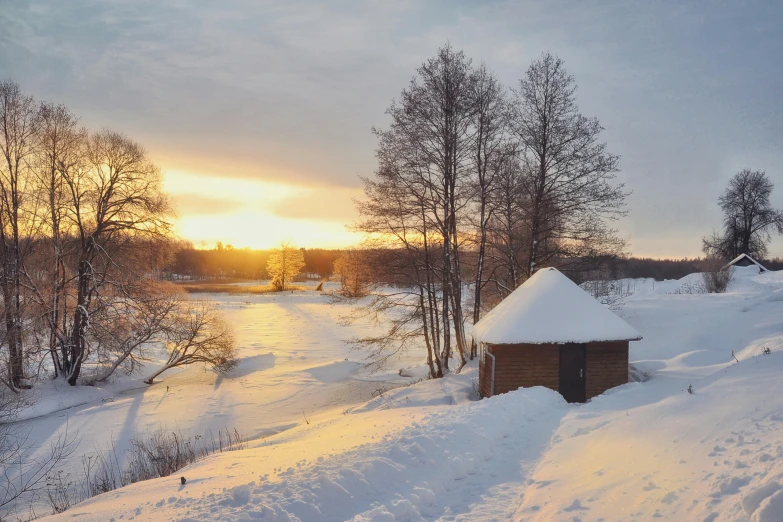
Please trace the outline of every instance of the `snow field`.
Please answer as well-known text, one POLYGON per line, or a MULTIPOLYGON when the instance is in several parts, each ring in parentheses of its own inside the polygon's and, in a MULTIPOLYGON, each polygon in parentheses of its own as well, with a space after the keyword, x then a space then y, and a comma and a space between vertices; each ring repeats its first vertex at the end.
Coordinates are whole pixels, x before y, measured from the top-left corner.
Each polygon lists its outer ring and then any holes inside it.
MULTIPOLYGON (((469 402, 476 367, 462 374, 394 389, 353 404, 347 397, 335 408, 322 410, 308 425, 286 411, 299 402, 282 397, 291 390, 306 397, 310 386, 318 395, 332 389, 347 393, 346 383, 376 378, 354 372, 336 350, 329 322, 335 319, 317 303, 279 302, 294 318, 287 325, 318 324, 324 330, 305 343, 314 343, 307 360, 295 359, 305 332, 296 330, 288 342, 280 329, 268 342, 276 364, 226 379, 214 392, 224 406, 248 424, 278 425, 285 418, 296 427, 260 439, 248 450, 212 456, 181 471, 189 480, 183 487, 176 476, 137 484, 88 500, 52 520, 272 520, 414 521, 425 520, 621 521, 656 520, 759 522, 783 522, 783 299, 783 274, 738 269, 729 293, 721 295, 675 293, 675 289, 698 280, 698 274, 633 294, 618 313, 645 338, 631 344, 631 361, 650 380, 615 388, 584 405, 567 405, 557 393, 541 388, 526 389, 478 402, 469 402), (264 390, 263 382, 276 380, 284 390, 277 401, 259 402, 253 417, 241 417, 252 407, 234 403, 240 397, 228 394, 233 378, 264 390), (330 355, 311 361, 321 348, 330 355), (281 358, 293 368, 286 377, 281 358)), ((250 337, 264 335, 264 327, 248 326, 250 337)), ((111 410, 113 403, 95 408, 94 417, 111 410)), ((193 388, 215 388, 208 381, 193 388)))
POLYGON ((41 456, 47 452, 50 444, 64 429, 80 440, 67 471, 75 477, 81 472, 81 456, 109 449, 113 443, 121 463, 131 438, 137 434, 159 429, 180 430, 187 435, 202 435, 235 428, 250 440, 250 445, 261 444, 267 438, 305 422, 305 418, 312 423, 331 418, 372 398, 379 388, 388 389, 408 383, 420 376, 420 357, 395 359, 387 372, 370 375, 362 369, 363 354, 352 349, 346 340, 375 331, 372 326, 360 323, 349 327, 339 326, 338 319, 352 310, 348 305, 330 305, 328 296, 313 292, 257 295, 207 295, 218 303, 227 320, 234 326, 240 360, 238 367, 226 376, 220 376, 197 365, 167 372, 150 387, 141 381, 157 367, 154 360, 140 373, 132 377, 119 376, 111 382, 94 386, 71 387, 59 381, 52 381, 35 390, 38 401, 23 414, 24 426, 31 434, 30 443, 41 456), (398 370, 404 368, 410 377, 399 377, 398 370))
MULTIPOLYGON (((472 509, 482 510, 482 498, 488 490, 523 484, 530 467, 544 448, 568 406, 558 395, 540 387, 505 395, 498 400, 456 405, 449 408, 418 406, 415 412, 403 409, 348 415, 312 428, 303 425, 254 449, 213 456, 180 472, 189 479, 183 488, 175 477, 141 483, 96 498, 76 506, 67 514, 82 520, 108 520, 113 512, 130 511, 134 520, 155 520, 159 513, 155 508, 166 507, 166 516, 173 520, 418 520, 449 516, 471 518, 472 509)), ((513 509, 513 502, 497 506, 492 502, 491 509, 513 509)))

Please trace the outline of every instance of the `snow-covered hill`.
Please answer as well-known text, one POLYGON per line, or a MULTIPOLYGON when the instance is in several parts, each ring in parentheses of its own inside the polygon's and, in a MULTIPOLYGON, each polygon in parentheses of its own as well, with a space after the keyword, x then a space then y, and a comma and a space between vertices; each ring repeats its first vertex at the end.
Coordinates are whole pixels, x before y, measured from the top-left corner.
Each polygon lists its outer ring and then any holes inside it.
MULTIPOLYGON (((311 422, 253 442, 251 449, 212 456, 185 469, 178 476, 140 483, 90 499, 51 520, 222 520, 548 520, 613 521, 618 520, 783 521, 783 274, 738 269, 729 294, 713 295, 675 292, 698 277, 646 286, 627 299, 619 313, 645 337, 631 347, 631 361, 648 380, 620 386, 584 405, 567 405, 558 394, 542 388, 526 389, 474 403, 468 400, 476 370, 389 391, 365 404, 330 410, 311 422)), ((341 363, 332 363, 306 377, 337 382, 357 376, 341 363)), ((236 393, 231 400, 243 399, 252 410, 253 398, 236 393)), ((314 304, 305 312, 322 318, 314 304)), ((265 407, 259 404, 257 416, 262 418, 265 407)))

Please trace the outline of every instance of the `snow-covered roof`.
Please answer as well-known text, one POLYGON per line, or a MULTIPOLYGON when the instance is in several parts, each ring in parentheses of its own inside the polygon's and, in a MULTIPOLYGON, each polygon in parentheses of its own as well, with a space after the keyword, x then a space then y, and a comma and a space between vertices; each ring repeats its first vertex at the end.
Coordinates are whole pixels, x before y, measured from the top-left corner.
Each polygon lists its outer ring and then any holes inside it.
POLYGON ((513 292, 475 325, 473 334, 477 341, 492 344, 505 344, 528 343, 532 344, 607 341, 640 340, 642 335, 553 267, 540 270, 513 292))
POLYGON ((744 258, 746 258, 752 263, 758 266, 762 271, 767 271, 767 269, 757 261, 750 256, 744 253, 742 253, 725 265, 722 269, 724 269, 730 266, 734 265, 744 258))

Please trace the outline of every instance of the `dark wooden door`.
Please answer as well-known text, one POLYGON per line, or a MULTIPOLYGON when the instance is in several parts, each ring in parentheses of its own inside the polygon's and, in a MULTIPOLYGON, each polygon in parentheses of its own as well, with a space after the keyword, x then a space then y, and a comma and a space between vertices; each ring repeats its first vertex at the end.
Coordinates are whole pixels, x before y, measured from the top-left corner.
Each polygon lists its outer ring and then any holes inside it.
POLYGON ((560 345, 559 362, 559 391, 568 402, 586 402, 586 344, 569 343, 560 345))

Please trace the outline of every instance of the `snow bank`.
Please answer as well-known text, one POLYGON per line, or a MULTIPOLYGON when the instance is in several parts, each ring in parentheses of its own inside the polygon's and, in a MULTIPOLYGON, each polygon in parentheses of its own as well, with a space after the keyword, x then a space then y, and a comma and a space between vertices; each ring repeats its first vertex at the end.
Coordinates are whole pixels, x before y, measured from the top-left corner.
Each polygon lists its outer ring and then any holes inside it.
POLYGON ((440 379, 422 380, 381 393, 363 405, 350 409, 350 413, 359 413, 369 411, 398 408, 412 408, 424 406, 467 404, 472 401, 478 400, 478 368, 477 361, 472 361, 458 374, 451 373, 440 379))
POLYGON ((783 472, 783 399, 779 392, 783 353, 777 352, 759 362, 749 359, 727 366, 705 379, 684 380, 654 379, 645 384, 631 384, 618 388, 567 414, 553 437, 551 446, 533 474, 515 518, 521 520, 566 520, 575 512, 583 522, 599 520, 730 520, 782 520, 780 484, 783 472), (685 391, 689 384, 693 384, 694 394, 685 391))
MULTIPOLYGON (((529 466, 544 449, 564 413, 570 408, 557 393, 541 387, 513 392, 495 399, 443 408, 421 408, 416 416, 401 410, 349 415, 311 430, 301 429, 258 448, 216 456, 182 470, 188 481, 183 487, 175 477, 140 483, 94 498, 48 520, 106 521, 111 519, 158 520, 164 517, 172 520, 384 521, 429 519, 468 513, 482 502, 482 495, 497 485, 525 482, 529 466), (331 455, 323 451, 325 444, 347 438, 355 444, 331 455)), ((506 502, 502 508, 514 507, 506 502)))

